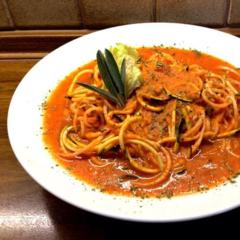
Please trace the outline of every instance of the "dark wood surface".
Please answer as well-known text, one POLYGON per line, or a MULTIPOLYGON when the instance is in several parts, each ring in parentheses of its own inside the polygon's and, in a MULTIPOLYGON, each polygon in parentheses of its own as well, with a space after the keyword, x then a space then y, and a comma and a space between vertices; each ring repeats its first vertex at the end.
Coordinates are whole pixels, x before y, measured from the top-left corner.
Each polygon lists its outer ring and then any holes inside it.
POLYGON ((17 240, 28 239, 103 239, 113 239, 120 238, 125 239, 126 235, 137 237, 148 235, 147 239, 167 233, 168 235, 173 230, 185 235, 187 230, 192 229, 201 230, 203 226, 205 231, 207 227, 222 226, 218 230, 225 229, 227 224, 233 227, 239 222, 240 214, 240 209, 236 209, 220 215, 204 219, 179 223, 173 223, 167 224, 160 223, 156 224, 138 223, 124 221, 112 219, 90 213, 74 207, 58 199, 43 189, 35 182, 30 177, 22 168, 15 157, 8 140, 7 129, 7 113, 12 94, 23 76, 39 59, 9 59, 7 60, 0 60, 0 149, 0 240, 17 239, 17 240))
MULTIPOLYGON (((96 30, 83 29, 81 30, 29 30, 7 31, 0 31, 0 59, 8 58, 12 58, 12 56, 17 52, 16 58, 29 58, 29 53, 31 53, 34 58, 42 57, 48 52, 58 47, 67 42, 90 33, 94 32, 96 30)), ((236 36, 240 36, 240 28, 231 28, 227 27, 225 28, 215 28, 218 30, 228 33, 230 33, 236 36)))

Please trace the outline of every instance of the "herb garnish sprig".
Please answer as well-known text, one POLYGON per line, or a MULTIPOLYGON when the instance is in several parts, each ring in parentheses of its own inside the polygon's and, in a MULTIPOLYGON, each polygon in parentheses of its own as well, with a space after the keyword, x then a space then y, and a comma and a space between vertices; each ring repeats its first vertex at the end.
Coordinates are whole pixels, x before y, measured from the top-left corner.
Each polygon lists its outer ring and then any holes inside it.
POLYGON ((127 100, 126 75, 126 62, 124 58, 122 62, 120 70, 120 72, 118 66, 111 52, 107 49, 105 49, 105 57, 104 54, 99 50, 98 49, 97 56, 97 62, 99 70, 100 73, 104 83, 107 90, 93 86, 93 85, 85 83, 77 83, 80 85, 88 89, 96 92, 111 101, 122 107, 124 106, 127 100))

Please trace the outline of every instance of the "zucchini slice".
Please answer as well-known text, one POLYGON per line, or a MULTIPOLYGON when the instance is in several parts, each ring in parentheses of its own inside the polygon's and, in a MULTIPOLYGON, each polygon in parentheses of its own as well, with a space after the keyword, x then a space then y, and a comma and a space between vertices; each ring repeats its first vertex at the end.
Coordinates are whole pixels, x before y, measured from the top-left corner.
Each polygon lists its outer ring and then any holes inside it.
POLYGON ((164 88, 167 94, 171 97, 184 102, 192 102, 193 100, 187 98, 180 95, 178 95, 169 91, 166 87, 164 88))

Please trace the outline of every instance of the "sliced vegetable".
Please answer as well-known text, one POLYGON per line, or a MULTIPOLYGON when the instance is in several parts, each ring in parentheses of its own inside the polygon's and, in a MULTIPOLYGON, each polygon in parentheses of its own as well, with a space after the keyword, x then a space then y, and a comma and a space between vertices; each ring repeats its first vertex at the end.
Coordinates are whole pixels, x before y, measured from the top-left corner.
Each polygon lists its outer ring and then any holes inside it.
POLYGON ((109 48, 112 53, 117 63, 120 69, 124 58, 126 62, 126 79, 125 77, 126 83, 125 82, 126 89, 126 96, 129 97, 134 90, 139 87, 142 83, 142 74, 140 69, 137 63, 139 59, 139 56, 137 51, 136 48, 128 46, 124 44, 118 43, 115 47, 109 48))
POLYGON ((155 99, 148 95, 143 93, 139 93, 138 95, 137 93, 137 98, 140 104, 145 108, 152 111, 157 112, 163 111, 164 107, 164 105, 166 102, 166 100, 161 100, 155 99))
POLYGON ((184 121, 186 125, 186 126, 188 130, 191 126, 192 125, 189 118, 189 114, 186 106, 184 106, 181 108, 181 112, 184 119, 184 121))
POLYGON ((184 96, 183 96, 179 94, 177 94, 171 91, 165 86, 164 88, 168 96, 173 97, 171 98, 176 98, 178 100, 185 102, 192 102, 192 99, 189 99, 184 96))
POLYGON ((185 123, 185 120, 181 115, 180 118, 177 122, 176 126, 175 127, 176 131, 175 129, 176 135, 176 142, 179 143, 180 143, 180 135, 182 130, 185 123))
POLYGON ((178 121, 176 123, 175 127, 176 141, 173 148, 174 152, 177 153, 179 149, 181 140, 181 133, 185 124, 185 120, 180 111, 177 111, 178 115, 178 121))
POLYGON ((160 93, 155 94, 151 94, 150 97, 152 99, 160 101, 164 101, 170 99, 170 97, 166 92, 164 88, 162 88, 160 92, 160 93))
POLYGON ((192 100, 187 98, 180 95, 178 95, 170 91, 165 87, 166 88, 164 88, 167 94, 171 97, 181 101, 188 102, 192 102, 192 100))

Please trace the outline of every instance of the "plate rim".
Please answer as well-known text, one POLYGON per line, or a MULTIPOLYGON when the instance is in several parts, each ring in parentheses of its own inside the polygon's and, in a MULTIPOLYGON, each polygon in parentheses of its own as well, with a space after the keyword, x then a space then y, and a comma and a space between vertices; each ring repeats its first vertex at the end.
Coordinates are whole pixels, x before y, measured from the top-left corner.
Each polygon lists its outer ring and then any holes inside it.
MULTIPOLYGON (((70 46, 71 42, 78 41, 85 36, 82 37, 79 37, 63 45, 52 51, 45 57, 32 67, 22 79, 19 83, 11 98, 8 110, 7 119, 7 128, 9 141, 15 156, 20 164, 26 172, 36 182, 43 188, 58 198, 78 208, 86 210, 89 212, 102 215, 104 216, 123 220, 139 222, 172 222, 187 221, 201 218, 208 217, 228 211, 240 206, 240 200, 238 204, 234 205, 228 207, 215 212, 191 216, 177 219, 154 219, 144 218, 140 219, 133 216, 128 216, 127 215, 125 219, 124 216, 114 215, 109 214, 96 209, 89 208, 77 205, 75 203, 65 199, 59 194, 55 192, 50 189, 36 178, 29 170, 26 164, 23 160, 20 160, 19 154, 14 147, 13 140, 12 129, 10 129, 11 123, 11 119, 12 111, 14 111, 14 102, 16 98, 16 95, 21 87, 21 84, 23 84, 24 80, 28 74, 32 71, 34 71, 36 66, 45 59, 53 55, 57 51, 61 51, 60 48, 70 46)), ((138 23, 134 24, 128 24, 120 26, 113 27, 97 31, 86 35, 87 36, 92 35, 96 33, 100 34, 103 32, 110 31, 113 29, 123 28, 127 26, 136 26, 142 25, 140 26, 149 25, 156 25, 154 26, 161 25, 178 26, 178 25, 191 27, 213 31, 220 31, 204 27, 187 24, 177 23, 138 23)), ((240 39, 228 33, 222 32, 222 34, 237 38, 240 43, 240 39)), ((181 195, 176 198, 182 197, 181 195)))

